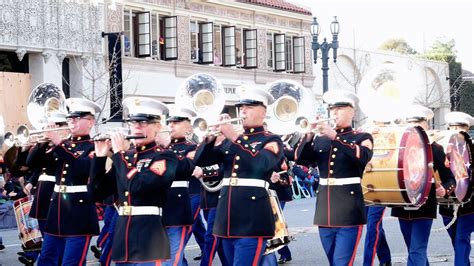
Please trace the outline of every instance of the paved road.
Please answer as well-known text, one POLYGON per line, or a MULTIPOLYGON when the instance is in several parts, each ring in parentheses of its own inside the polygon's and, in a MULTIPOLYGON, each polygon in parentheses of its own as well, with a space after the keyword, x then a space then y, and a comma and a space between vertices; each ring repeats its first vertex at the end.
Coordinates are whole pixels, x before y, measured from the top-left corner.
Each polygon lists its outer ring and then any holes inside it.
MULTIPOLYGON (((287 265, 326 265, 328 264, 321 245, 316 227, 312 226, 314 212, 315 198, 303 199, 288 203, 284 212, 290 231, 296 239, 289 245, 293 255, 293 261, 287 265)), ((445 231, 440 232, 433 232, 430 237, 429 250, 428 249, 430 263, 434 265, 453 265, 453 252, 448 235, 445 231)), ((384 228, 387 234, 388 242, 391 249, 393 265, 405 265, 407 253, 399 228, 397 220, 389 216, 390 212, 388 209, 384 219, 384 228)), ((5 230, 0 233, 7 248, 0 252, 0 265, 18 265, 16 253, 20 248, 16 230, 5 230)), ((199 263, 191 259, 200 253, 198 246, 192 238, 186 249, 186 255, 189 260, 189 265, 199 265, 199 263)), ((363 248, 364 240, 360 240, 355 265, 362 265, 363 248)), ((88 254, 89 265, 99 265, 93 258, 92 254, 88 254)), ((433 224, 433 228, 438 228, 442 226, 441 219, 436 219, 433 224)), ((220 265, 217 260, 215 265, 220 265)), ((471 263, 474 259, 471 255, 471 263)))

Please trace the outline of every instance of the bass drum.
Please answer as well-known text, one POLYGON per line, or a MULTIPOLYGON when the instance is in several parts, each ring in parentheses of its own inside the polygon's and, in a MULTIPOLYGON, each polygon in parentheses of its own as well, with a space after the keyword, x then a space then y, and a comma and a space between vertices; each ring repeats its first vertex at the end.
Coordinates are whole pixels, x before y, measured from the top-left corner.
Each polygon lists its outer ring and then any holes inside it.
POLYGON ((377 133, 372 133, 374 141, 373 154, 372 160, 367 164, 362 181, 362 185, 365 201, 367 205, 401 206, 414 207, 421 206, 427 200, 431 186, 432 176, 432 169, 428 166, 432 161, 432 154, 427 135, 421 127, 398 126, 400 127, 380 127, 377 133))
POLYGON ((473 154, 470 148, 472 144, 470 136, 466 132, 460 131, 461 132, 451 131, 438 131, 434 130, 427 133, 431 142, 436 142, 442 146, 446 155, 447 162, 449 162, 449 167, 456 180, 456 186, 453 196, 446 198, 438 198, 438 203, 447 205, 461 203, 465 203, 469 201, 472 194, 472 190, 470 184, 471 182, 472 172, 469 166, 472 164, 473 158, 472 159, 473 154))
POLYGON ((19 233, 19 237, 22 243, 22 248, 27 251, 41 250, 42 244, 42 235, 40 231, 37 219, 29 217, 30 210, 34 199, 27 197, 14 201, 14 207, 16 220, 19 233))
POLYGON ((265 254, 266 255, 270 253, 274 252, 282 248, 286 245, 288 245, 291 240, 289 234, 286 222, 285 222, 282 209, 281 208, 277 194, 274 190, 269 190, 269 198, 275 220, 275 234, 273 238, 268 240, 266 245, 265 254))

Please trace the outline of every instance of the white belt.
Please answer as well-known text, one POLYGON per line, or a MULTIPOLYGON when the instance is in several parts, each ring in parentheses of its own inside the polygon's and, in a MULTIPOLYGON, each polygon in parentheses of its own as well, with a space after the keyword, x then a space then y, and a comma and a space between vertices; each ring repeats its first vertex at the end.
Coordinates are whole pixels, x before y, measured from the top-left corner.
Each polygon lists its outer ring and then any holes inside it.
POLYGON ((43 181, 54 182, 56 181, 56 177, 51 175, 41 174, 38 179, 38 181, 43 181))
POLYGON ((343 185, 356 184, 360 184, 361 180, 361 178, 359 177, 351 177, 347 178, 320 178, 319 180, 319 184, 322 185, 326 185, 330 186, 337 185, 343 185))
POLYGON ((125 216, 146 215, 157 215, 161 216, 162 214, 162 208, 154 206, 120 206, 118 212, 120 216, 125 216))
POLYGON ((171 186, 172 188, 179 187, 186 187, 186 189, 189 185, 189 182, 187 181, 174 181, 171 186))
POLYGON ((87 185, 68 186, 64 185, 55 185, 54 188, 54 192, 67 193, 72 193, 87 192, 87 185))
POLYGON ((252 179, 240 178, 224 178, 223 181, 223 185, 226 186, 244 186, 255 187, 259 187, 267 189, 269 188, 269 184, 267 181, 259 179, 255 179, 251 178, 252 179))

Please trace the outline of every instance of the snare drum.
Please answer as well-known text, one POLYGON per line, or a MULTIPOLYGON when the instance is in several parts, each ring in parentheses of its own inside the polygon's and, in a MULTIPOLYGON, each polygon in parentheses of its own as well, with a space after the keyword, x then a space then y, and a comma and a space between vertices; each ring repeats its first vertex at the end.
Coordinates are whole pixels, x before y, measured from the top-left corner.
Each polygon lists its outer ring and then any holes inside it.
POLYGON ((470 186, 472 172, 469 166, 472 164, 472 153, 470 149, 471 139, 469 135, 465 132, 447 131, 440 131, 435 130, 427 132, 431 142, 436 142, 442 146, 445 152, 447 161, 449 162, 449 167, 456 180, 456 187, 454 191, 454 195, 448 198, 437 198, 438 204, 444 204, 465 203, 470 200, 472 192, 470 186))
POLYGON ((30 210, 34 199, 27 197, 14 201, 15 216, 19 233, 19 237, 22 243, 22 248, 27 251, 41 250, 42 242, 42 236, 39 227, 37 219, 29 217, 30 210))
POLYGON ((372 134, 374 139, 373 154, 372 160, 367 164, 362 181, 362 185, 365 201, 367 205, 401 206, 414 207, 418 207, 425 203, 430 191, 432 178, 432 170, 427 164, 432 161, 432 155, 431 150, 426 133, 421 127, 399 126, 400 127, 381 127, 379 132, 372 134))
POLYGON ((265 252, 265 255, 278 250, 282 248, 286 245, 291 241, 287 227, 287 225, 284 219, 283 212, 281 208, 277 194, 274 190, 269 190, 269 195, 270 203, 272 207, 273 213, 275 220, 275 236, 267 241, 265 252))

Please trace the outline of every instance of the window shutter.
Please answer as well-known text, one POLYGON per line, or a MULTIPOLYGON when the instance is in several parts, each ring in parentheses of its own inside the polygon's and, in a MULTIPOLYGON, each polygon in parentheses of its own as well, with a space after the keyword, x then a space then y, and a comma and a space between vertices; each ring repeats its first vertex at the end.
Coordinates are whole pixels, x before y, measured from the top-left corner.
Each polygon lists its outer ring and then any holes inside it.
POLYGON ((293 36, 293 43, 294 65, 293 69, 294 73, 304 73, 305 71, 305 52, 304 54, 305 48, 305 38, 303 37, 299 37, 295 36, 294 38, 293 36))
POLYGON ((235 27, 233 26, 231 27, 224 27, 222 28, 223 32, 223 48, 224 54, 223 59, 224 57, 223 65, 226 66, 232 66, 236 65, 235 43, 235 27))
POLYGON ((137 13, 138 19, 138 57, 147 57, 151 56, 151 39, 150 12, 139 12, 141 13, 137 13))
POLYGON ((168 17, 164 18, 164 38, 165 56, 165 60, 175 60, 178 58, 178 54, 177 29, 177 18, 178 17, 174 16, 172 17, 168 17))
POLYGON ((275 62, 275 71, 284 71, 286 70, 285 59, 285 34, 275 34, 274 36, 275 62))
POLYGON ((200 42, 199 45, 200 50, 199 53, 199 63, 206 64, 214 63, 213 62, 213 25, 212 21, 207 23, 199 23, 200 42))
POLYGON ((257 66, 257 31, 258 30, 255 29, 251 30, 244 30, 244 49, 245 53, 244 60, 244 64, 245 68, 256 68, 257 66))

